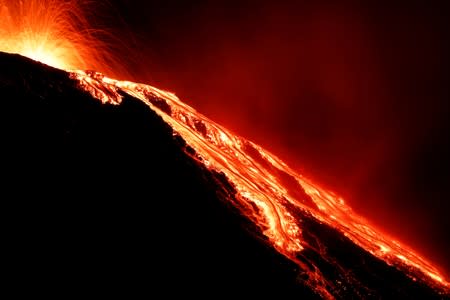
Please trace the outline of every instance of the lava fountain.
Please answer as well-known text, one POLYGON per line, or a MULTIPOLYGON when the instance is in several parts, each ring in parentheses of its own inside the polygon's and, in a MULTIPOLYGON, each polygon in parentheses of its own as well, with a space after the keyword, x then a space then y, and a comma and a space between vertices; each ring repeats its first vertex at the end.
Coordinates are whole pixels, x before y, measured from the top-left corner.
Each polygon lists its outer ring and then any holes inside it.
POLYGON ((435 266, 412 250, 371 225, 367 220, 356 214, 342 198, 299 174, 278 158, 258 145, 237 135, 209 119, 182 102, 173 94, 148 85, 112 79, 93 71, 81 71, 81 69, 108 69, 104 44, 98 41, 95 32, 91 30, 78 2, 51 0, 10 1, 0 0, 0 51, 18 53, 58 68, 70 71, 70 76, 77 81, 82 88, 104 103, 119 105, 124 94, 128 94, 142 101, 172 127, 174 134, 181 137, 196 152, 186 151, 188 155, 211 170, 222 173, 234 186, 237 193, 226 198, 258 227, 269 244, 280 253, 297 264, 301 270, 307 274, 306 284, 324 298, 332 298, 337 286, 325 277, 318 266, 302 257, 304 249, 312 249, 321 255, 326 256, 320 246, 313 245, 302 238, 302 222, 296 216, 299 211, 332 228, 372 255, 403 272, 414 281, 421 281, 445 294, 449 293, 450 283, 435 266), (285 183, 288 177, 290 184, 285 183))
POLYGON ((109 35, 105 30, 93 29, 86 15, 86 6, 91 5, 88 1, 80 0, 0 0, 0 51, 20 54, 54 67, 62 69, 91 69, 100 70, 108 74, 113 74, 111 64, 111 58, 108 46, 104 41, 104 37, 109 35))

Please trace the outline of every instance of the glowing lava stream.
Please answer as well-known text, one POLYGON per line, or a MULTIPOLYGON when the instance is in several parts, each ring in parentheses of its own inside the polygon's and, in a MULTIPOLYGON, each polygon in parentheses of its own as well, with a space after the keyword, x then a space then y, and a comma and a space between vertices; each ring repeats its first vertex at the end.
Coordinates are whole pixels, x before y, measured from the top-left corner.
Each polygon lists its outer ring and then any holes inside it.
POLYGON ((175 134, 180 135, 197 153, 197 159, 209 168, 223 173, 234 184, 237 191, 236 197, 242 212, 250 218, 261 230, 271 243, 275 249, 298 264, 309 276, 308 282, 311 287, 324 297, 331 298, 330 290, 332 283, 326 282, 317 268, 306 265, 297 258, 302 249, 310 247, 302 238, 302 232, 298 222, 291 213, 290 206, 294 206, 322 222, 338 230, 357 245, 389 264, 401 269, 414 280, 420 279, 435 287, 448 291, 450 284, 436 268, 413 251, 371 226, 365 219, 359 216, 339 197, 298 174, 275 156, 254 143, 236 135, 210 120, 179 100, 174 94, 157 89, 148 85, 110 79, 97 72, 73 71, 71 77, 79 80, 80 86, 104 103, 120 104, 122 97, 118 92, 124 92, 143 101, 172 127, 175 134), (283 183, 279 176, 280 172, 290 175, 307 194, 303 198, 296 195, 283 183))

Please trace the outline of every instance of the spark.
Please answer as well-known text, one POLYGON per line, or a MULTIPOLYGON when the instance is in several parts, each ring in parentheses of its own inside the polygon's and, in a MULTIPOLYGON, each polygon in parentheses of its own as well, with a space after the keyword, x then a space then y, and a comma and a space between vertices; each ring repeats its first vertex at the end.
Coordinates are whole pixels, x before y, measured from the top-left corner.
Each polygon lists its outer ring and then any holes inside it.
POLYGON ((90 3, 85 0, 0 0, 0 51, 11 53, 16 53, 57 68, 66 70, 79 69, 94 69, 114 76, 110 64, 112 60, 107 44, 101 39, 108 34, 104 31, 92 28, 86 14, 85 6, 90 3))

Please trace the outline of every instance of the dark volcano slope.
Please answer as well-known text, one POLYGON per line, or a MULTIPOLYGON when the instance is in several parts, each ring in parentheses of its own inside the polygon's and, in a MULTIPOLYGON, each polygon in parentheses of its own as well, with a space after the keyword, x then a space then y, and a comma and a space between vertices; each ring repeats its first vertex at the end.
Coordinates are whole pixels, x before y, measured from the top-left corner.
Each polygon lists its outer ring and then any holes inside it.
POLYGON ((8 261, 11 265, 10 280, 21 283, 16 292, 32 292, 58 295, 137 296, 207 296, 213 298, 224 293, 240 295, 244 292, 257 296, 275 293, 281 296, 293 294, 310 298, 315 297, 307 288, 297 284, 295 266, 249 233, 250 225, 218 198, 221 192, 233 192, 220 175, 209 172, 184 153, 182 140, 173 137, 171 129, 159 117, 140 101, 126 97, 120 106, 104 105, 79 89, 66 73, 34 62, 19 56, 0 53, 0 107, 2 155, 1 160, 1 183, 3 212, 6 216, 7 250, 11 255, 8 261))
MULTIPOLYGON (((104 105, 79 88, 66 72, 48 67, 17 55, 0 53, 0 113, 2 213, 5 221, 4 247, 9 281, 17 294, 56 295, 60 297, 90 295, 111 297, 207 297, 252 295, 252 299, 260 296, 293 297, 300 299, 314 299, 319 297, 299 281, 304 277, 296 265, 268 246, 248 221, 237 212, 222 195, 234 195, 234 189, 221 174, 212 172, 186 154, 184 140, 174 136, 171 127, 139 100, 126 96, 121 106, 104 105)), ((308 248, 298 258, 316 264, 328 280, 335 283, 337 289, 332 292, 339 298, 410 299, 437 299, 442 298, 430 288, 408 278, 405 274, 377 259, 353 244, 343 235, 298 211, 297 216, 301 219, 304 238, 311 244, 319 242, 327 257, 308 248)))

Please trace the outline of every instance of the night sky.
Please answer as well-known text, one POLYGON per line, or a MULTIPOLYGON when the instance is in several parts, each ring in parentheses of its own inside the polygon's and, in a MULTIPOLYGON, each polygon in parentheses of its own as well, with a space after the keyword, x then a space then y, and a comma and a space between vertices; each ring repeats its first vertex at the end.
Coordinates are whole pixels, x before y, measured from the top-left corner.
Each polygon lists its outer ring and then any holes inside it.
POLYGON ((118 16, 107 24, 128 54, 121 60, 128 70, 127 79, 148 83, 174 92, 184 101, 215 121, 269 149, 302 173, 343 196, 353 208, 385 231, 399 238, 450 272, 449 197, 450 176, 449 153, 450 137, 449 106, 449 10, 441 4, 418 4, 413 1, 394 4, 334 4, 313 4, 300 0, 294 4, 277 1, 137 1, 111 0, 110 4, 111 16, 118 16))

